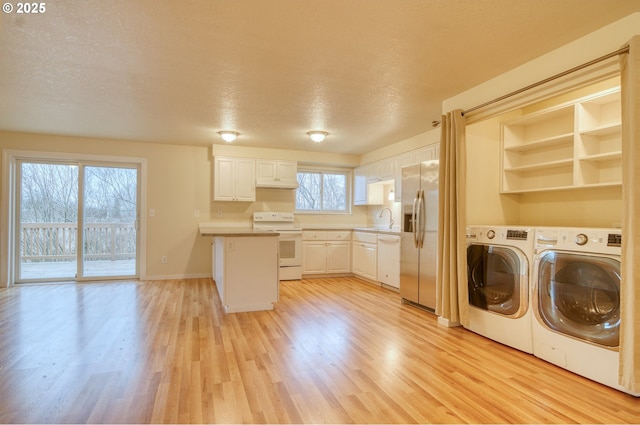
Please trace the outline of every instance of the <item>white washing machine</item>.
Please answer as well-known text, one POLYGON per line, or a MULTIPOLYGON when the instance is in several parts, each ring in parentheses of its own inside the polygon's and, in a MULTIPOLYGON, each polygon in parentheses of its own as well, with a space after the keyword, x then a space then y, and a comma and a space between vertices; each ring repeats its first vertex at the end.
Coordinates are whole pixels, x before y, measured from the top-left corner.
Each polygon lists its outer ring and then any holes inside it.
POLYGON ((619 357, 620 293, 621 230, 601 228, 538 228, 535 232, 535 259, 532 286, 532 299, 534 314, 532 325, 534 355, 544 360, 605 385, 627 392, 618 382, 619 357))
POLYGON ((498 342, 528 353, 533 353, 531 327, 532 316, 529 299, 530 277, 532 269, 534 231, 530 228, 519 226, 468 226, 467 231, 467 259, 469 306, 469 322, 467 329, 498 342))

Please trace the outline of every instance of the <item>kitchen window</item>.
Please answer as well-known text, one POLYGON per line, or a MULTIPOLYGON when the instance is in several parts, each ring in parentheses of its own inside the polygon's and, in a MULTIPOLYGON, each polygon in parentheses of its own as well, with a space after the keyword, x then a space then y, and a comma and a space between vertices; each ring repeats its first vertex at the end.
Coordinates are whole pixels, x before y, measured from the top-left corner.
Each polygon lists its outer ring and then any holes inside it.
POLYGON ((299 168, 297 173, 298 187, 296 191, 296 213, 350 213, 350 172, 342 170, 320 169, 305 169, 299 168))

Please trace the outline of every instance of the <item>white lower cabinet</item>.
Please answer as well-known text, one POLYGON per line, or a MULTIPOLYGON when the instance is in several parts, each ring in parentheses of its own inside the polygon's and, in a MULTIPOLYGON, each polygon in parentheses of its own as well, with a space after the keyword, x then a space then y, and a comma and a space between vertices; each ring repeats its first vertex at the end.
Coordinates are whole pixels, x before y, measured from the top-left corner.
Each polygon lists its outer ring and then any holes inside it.
POLYGON ((349 273, 351 270, 351 252, 350 231, 303 231, 303 264, 302 271, 303 275, 324 274, 338 274, 349 273))
POLYGON ((216 286, 224 309, 226 313, 269 310, 273 310, 273 304, 279 300, 279 283, 278 238, 269 236, 224 237, 218 236, 215 239, 215 264, 214 269, 216 286), (251 258, 251 266, 247 268, 247 258, 251 258))
POLYGON ((361 232, 353 232, 352 245, 352 270, 353 274, 375 281, 377 280, 377 236, 375 233, 361 232))

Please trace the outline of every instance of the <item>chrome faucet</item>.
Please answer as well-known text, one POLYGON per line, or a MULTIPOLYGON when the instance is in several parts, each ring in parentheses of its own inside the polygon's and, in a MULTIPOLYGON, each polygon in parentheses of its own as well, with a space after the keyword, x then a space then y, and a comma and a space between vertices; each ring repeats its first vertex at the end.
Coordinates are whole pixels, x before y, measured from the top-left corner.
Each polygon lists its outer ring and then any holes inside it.
POLYGON ((392 216, 392 212, 390 208, 384 207, 386 208, 381 209, 379 216, 379 218, 382 218, 383 214, 384 211, 387 210, 389 211, 389 228, 390 230, 393 226, 394 222, 392 216))

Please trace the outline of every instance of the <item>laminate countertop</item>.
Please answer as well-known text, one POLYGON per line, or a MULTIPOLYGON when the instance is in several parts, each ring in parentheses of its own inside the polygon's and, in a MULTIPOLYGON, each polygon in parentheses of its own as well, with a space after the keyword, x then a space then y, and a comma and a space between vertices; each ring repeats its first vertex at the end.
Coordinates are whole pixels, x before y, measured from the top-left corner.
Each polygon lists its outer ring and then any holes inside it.
POLYGON ((386 226, 382 227, 367 227, 365 226, 359 227, 335 225, 306 225, 302 227, 302 231, 353 231, 385 234, 389 234, 400 235, 401 233, 400 228, 395 226, 390 229, 386 226))
POLYGON ((213 224, 205 223, 201 223, 199 226, 199 231, 201 236, 224 237, 276 237, 280 235, 278 232, 265 230, 256 230, 250 227, 220 227, 213 224))

